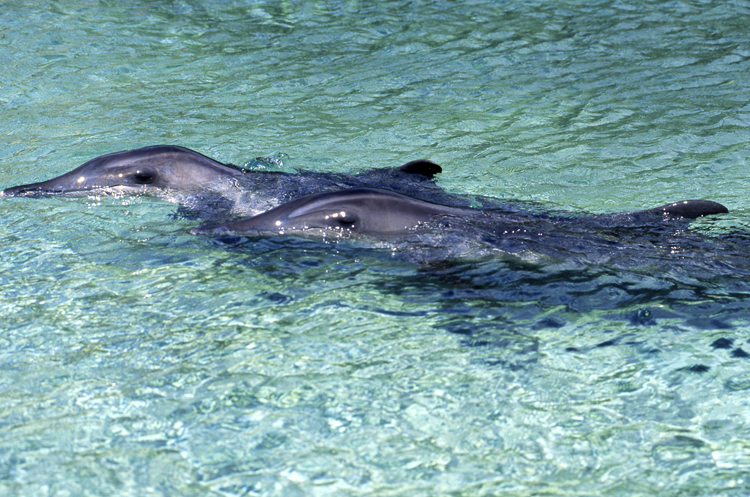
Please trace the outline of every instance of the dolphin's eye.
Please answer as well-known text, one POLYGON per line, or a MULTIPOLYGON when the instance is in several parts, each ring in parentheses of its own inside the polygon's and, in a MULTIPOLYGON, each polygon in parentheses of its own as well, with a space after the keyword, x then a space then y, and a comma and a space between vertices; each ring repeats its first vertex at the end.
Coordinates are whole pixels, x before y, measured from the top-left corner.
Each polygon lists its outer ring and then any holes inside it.
POLYGON ((347 215, 347 213, 342 211, 337 215, 332 215, 331 217, 335 217, 337 222, 339 226, 345 229, 349 229, 354 228, 356 221, 356 217, 352 215, 347 215))
POLYGON ((137 170, 133 176, 134 182, 138 184, 145 185, 153 183, 156 177, 155 171, 147 170, 137 170))
POLYGON ((348 214, 344 211, 328 213, 324 217, 324 222, 327 227, 335 229, 346 229, 350 230, 355 228, 357 219, 354 215, 348 214))

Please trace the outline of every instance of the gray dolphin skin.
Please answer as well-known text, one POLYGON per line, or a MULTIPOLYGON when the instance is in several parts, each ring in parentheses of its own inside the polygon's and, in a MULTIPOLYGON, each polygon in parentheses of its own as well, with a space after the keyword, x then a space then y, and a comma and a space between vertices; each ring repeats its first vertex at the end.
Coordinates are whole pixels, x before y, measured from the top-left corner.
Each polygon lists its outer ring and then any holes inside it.
POLYGON ((204 226, 191 230, 192 234, 215 233, 238 233, 302 231, 312 229, 345 230, 350 232, 374 234, 395 233, 404 233, 438 216, 476 216, 478 211, 444 206, 416 199, 390 191, 371 188, 357 188, 346 190, 307 195, 255 216, 238 222, 204 226))
POLYGON ((75 169, 58 177, 42 182, 8 188, 2 192, 2 196, 39 195, 81 195, 96 190, 110 190, 130 194, 145 193, 154 188, 162 189, 167 188, 184 189, 199 188, 213 183, 222 178, 229 178, 242 175, 243 171, 237 168, 225 165, 189 149, 177 146, 157 145, 103 155, 87 162, 75 169))
POLYGON ((148 194, 159 195, 165 190, 186 190, 200 193, 219 189, 223 180, 238 180, 240 186, 263 196, 265 202, 280 199, 278 203, 291 198, 321 190, 359 186, 363 182, 392 182, 398 187, 399 183, 411 184, 429 183, 435 175, 441 172, 440 166, 427 160, 415 160, 396 168, 375 169, 356 175, 344 175, 304 172, 299 174, 271 171, 252 171, 221 163, 188 148, 170 145, 157 145, 107 154, 93 159, 73 170, 50 180, 7 188, 0 195, 5 196, 86 195, 92 193, 148 194), (397 178, 408 178, 406 182, 399 182, 397 178))
POLYGON ((595 218, 608 219, 612 221, 617 222, 624 218, 629 218, 634 220, 640 217, 657 216, 664 216, 674 218, 693 220, 704 216, 728 213, 728 209, 723 205, 714 201, 702 200, 684 200, 649 209, 637 211, 594 216, 595 218))
MULTIPOLYGON (((363 234, 393 234, 406 233, 423 224, 442 216, 454 216, 465 220, 471 218, 491 218, 492 214, 473 209, 448 207, 416 199, 390 191, 370 188, 359 188, 348 190, 322 193, 304 196, 263 213, 237 222, 207 225, 191 230, 191 234, 213 234, 284 233, 306 231, 311 229, 340 230, 363 234)), ((715 202, 702 200, 687 200, 645 210, 619 214, 598 216, 601 224, 630 222, 640 217, 663 216, 685 219, 694 219, 701 216, 729 212, 724 206, 715 202)), ((498 221, 508 221, 508 216, 495 216, 498 221)), ((517 217, 512 221, 519 222, 517 217)))

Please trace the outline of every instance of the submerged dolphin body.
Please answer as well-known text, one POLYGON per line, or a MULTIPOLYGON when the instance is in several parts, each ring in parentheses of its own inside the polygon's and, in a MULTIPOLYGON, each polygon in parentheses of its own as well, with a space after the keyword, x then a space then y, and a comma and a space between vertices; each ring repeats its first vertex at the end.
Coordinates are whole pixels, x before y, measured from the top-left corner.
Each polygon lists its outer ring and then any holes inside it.
MULTIPOLYGON (((243 240, 234 235, 250 237, 292 235, 332 239, 355 239, 351 248, 385 248, 391 256, 437 270, 443 276, 460 281, 466 277, 449 269, 456 262, 497 258, 526 267, 530 264, 543 274, 556 271, 570 271, 577 275, 587 274, 584 268, 605 266, 612 269, 650 275, 669 266, 669 272, 683 271, 687 278, 702 277, 711 278, 719 274, 750 274, 750 259, 731 242, 727 243, 686 229, 695 218, 729 212, 722 204, 703 200, 687 200, 644 210, 611 214, 557 216, 499 209, 478 209, 443 206, 388 191, 368 188, 360 188, 304 196, 263 213, 240 221, 217 224, 208 224, 192 229, 191 233, 217 236, 220 243, 233 245, 243 240)), ((500 275, 498 280, 503 281, 508 275, 500 275)))
POLYGON ((0 192, 0 196, 41 196, 54 195, 81 196, 96 193, 138 194, 167 196, 181 204, 192 206, 191 200, 200 196, 215 195, 232 198, 233 203, 240 206, 244 214, 262 212, 281 203, 312 192, 364 186, 386 187, 411 193, 433 184, 432 180, 441 170, 440 166, 425 160, 411 161, 397 168, 374 169, 351 175, 327 173, 302 172, 298 174, 270 171, 252 171, 221 163, 192 150, 180 146, 158 145, 113 153, 94 158, 73 170, 50 180, 7 188, 0 192))
MULTIPOLYGON (((250 218, 235 222, 203 226, 190 231, 194 234, 217 234, 228 233, 241 234, 271 232, 288 233, 308 232, 312 230, 333 230, 372 235, 409 233, 421 225, 443 218, 458 218, 462 223, 473 220, 483 225, 522 225, 527 221, 517 215, 438 205, 389 191, 370 188, 353 189, 307 195, 250 218)), ((702 200, 687 200, 641 211, 591 217, 591 224, 601 227, 638 224, 644 220, 662 217, 685 219, 694 219, 702 216, 729 212, 724 206, 715 202, 702 200)), ((549 218, 546 223, 554 224, 556 220, 549 218)))

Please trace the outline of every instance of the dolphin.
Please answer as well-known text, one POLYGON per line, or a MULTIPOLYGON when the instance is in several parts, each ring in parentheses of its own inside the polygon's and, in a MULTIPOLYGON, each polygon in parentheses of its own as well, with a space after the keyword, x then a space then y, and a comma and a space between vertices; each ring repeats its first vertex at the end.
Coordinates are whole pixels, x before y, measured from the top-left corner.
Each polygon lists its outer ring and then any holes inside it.
POLYGON ((297 174, 278 171, 254 171, 223 163, 184 147, 169 145, 157 145, 107 154, 90 160, 77 168, 58 177, 41 182, 10 187, 0 192, 0 196, 11 197, 23 196, 34 197, 53 195, 76 196, 111 193, 126 195, 158 195, 182 204, 192 205, 190 198, 212 194, 232 198, 233 203, 242 205, 241 212, 258 213, 292 199, 312 192, 364 186, 385 186, 408 193, 421 190, 433 184, 434 176, 442 171, 440 166, 428 160, 414 160, 396 168, 370 169, 354 175, 302 171, 297 174))
MULTIPOLYGON (((318 193, 301 197, 258 215, 235 222, 205 225, 191 230, 191 234, 252 234, 277 232, 281 234, 324 230, 345 231, 352 233, 376 235, 409 233, 422 225, 449 217, 458 218, 463 222, 475 220, 483 224, 523 224, 525 220, 516 215, 475 209, 445 206, 409 197, 392 191, 370 188, 358 188, 339 191, 318 193)), ((727 208, 719 203, 703 200, 687 200, 645 210, 611 215, 592 216, 595 224, 601 226, 637 224, 647 219, 665 217, 691 220, 703 216, 728 212, 727 208)), ((563 221, 549 218, 548 223, 552 224, 563 221)))

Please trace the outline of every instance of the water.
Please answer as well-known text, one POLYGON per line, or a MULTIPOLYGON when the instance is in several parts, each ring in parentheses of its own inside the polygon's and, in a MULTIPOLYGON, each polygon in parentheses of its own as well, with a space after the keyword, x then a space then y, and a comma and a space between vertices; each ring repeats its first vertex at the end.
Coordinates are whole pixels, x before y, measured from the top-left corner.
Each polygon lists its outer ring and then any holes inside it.
MULTIPOLYGON (((9 199, 0 202, 3 247, 0 253, 0 495, 651 495, 746 495, 750 489, 749 316, 744 281, 674 272, 667 263, 648 272, 592 268, 580 275, 563 271, 545 275, 492 258, 427 271, 382 251, 312 240, 255 240, 234 247, 186 234, 198 221, 174 217, 175 206, 155 198, 9 199)), ((606 212, 644 208, 684 198, 709 198, 728 205, 731 215, 695 223, 695 231, 725 236, 747 229, 749 42, 745 2, 607 2, 246 3, 196 2, 4 3, 0 23, 1 186, 48 179, 103 153, 158 143, 182 144, 225 162, 242 164, 260 156, 286 154, 285 167, 344 172, 429 158, 445 167, 439 184, 451 192, 544 202, 549 208, 606 212)))

